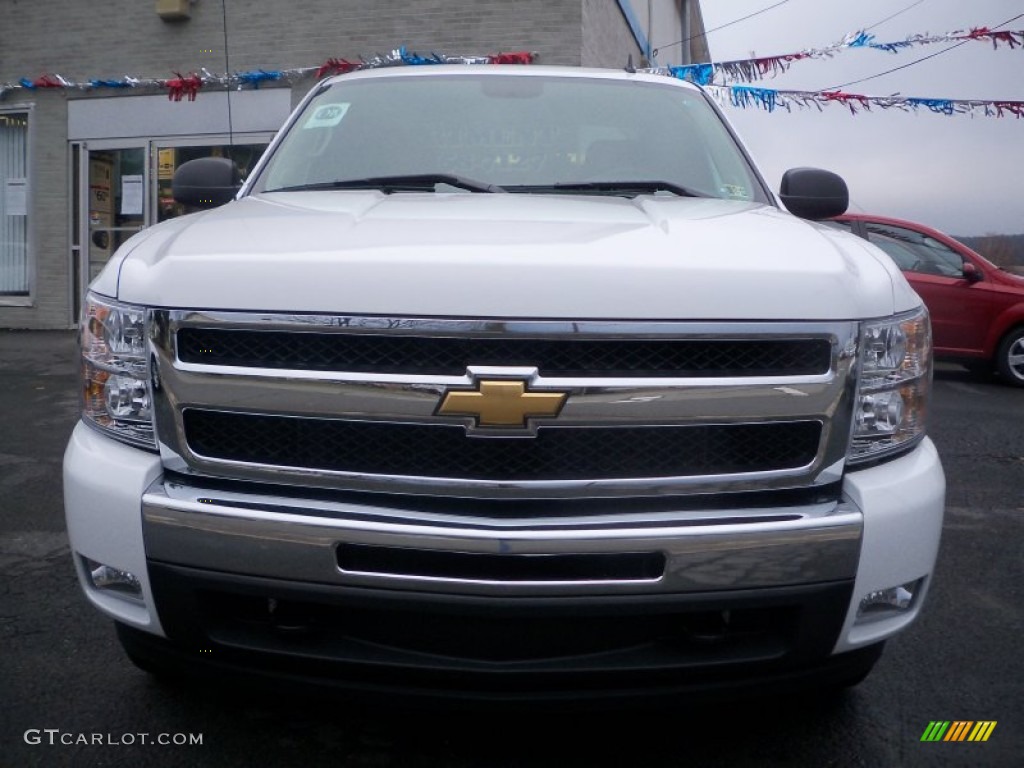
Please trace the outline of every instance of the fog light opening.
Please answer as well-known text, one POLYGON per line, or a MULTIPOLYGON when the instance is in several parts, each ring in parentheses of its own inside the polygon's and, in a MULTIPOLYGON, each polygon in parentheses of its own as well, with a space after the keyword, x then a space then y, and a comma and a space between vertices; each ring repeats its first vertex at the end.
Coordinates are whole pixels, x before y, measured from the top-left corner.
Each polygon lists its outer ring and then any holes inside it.
POLYGON ((924 577, 914 581, 888 588, 870 592, 861 599, 858 609, 856 623, 863 623, 891 618, 908 613, 916 604, 919 595, 924 582, 924 577))
POLYGON ((92 585, 98 591, 136 600, 142 600, 142 589, 140 581, 132 573, 83 557, 82 559, 92 585))

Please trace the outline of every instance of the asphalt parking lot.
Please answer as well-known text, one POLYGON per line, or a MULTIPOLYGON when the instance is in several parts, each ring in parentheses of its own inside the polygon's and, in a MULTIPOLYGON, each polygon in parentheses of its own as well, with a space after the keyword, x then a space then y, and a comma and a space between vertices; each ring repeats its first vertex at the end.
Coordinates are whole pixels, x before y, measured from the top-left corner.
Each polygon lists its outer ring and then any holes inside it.
POLYGON ((122 655, 109 622, 88 605, 77 589, 64 530, 59 470, 63 448, 76 419, 75 340, 71 332, 0 332, 0 655, 0 766, 214 766, 289 765, 462 767, 467 766, 900 766, 1017 766, 1024 751, 1024 658, 1018 641, 1024 632, 1021 541, 1024 534, 1024 392, 943 364, 936 374, 931 433, 942 455, 949 483, 944 537, 931 597, 919 623, 890 644, 874 672, 859 687, 836 700, 782 698, 696 709, 683 707, 649 712, 436 712, 320 701, 161 684, 134 668, 122 655), (921 743, 921 734, 933 720, 994 720, 998 723, 987 743, 921 743), (199 734, 202 743, 172 743, 199 734), (145 743, 166 734, 171 744, 145 743))

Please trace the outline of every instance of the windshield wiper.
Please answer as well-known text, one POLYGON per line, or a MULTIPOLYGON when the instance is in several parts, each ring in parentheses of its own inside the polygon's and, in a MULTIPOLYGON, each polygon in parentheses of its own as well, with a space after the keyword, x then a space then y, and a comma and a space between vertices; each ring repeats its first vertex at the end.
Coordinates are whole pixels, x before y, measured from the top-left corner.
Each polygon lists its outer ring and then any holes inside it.
POLYGON ((290 186, 265 191, 276 192, 346 189, 368 189, 379 190, 387 194, 399 191, 433 191, 437 184, 444 184, 473 192, 490 193, 506 192, 506 190, 500 186, 453 174, 435 173, 385 176, 338 180, 329 182, 321 182, 290 186))
POLYGON ((708 194, 670 182, 653 180, 643 181, 602 181, 559 183, 547 185, 528 185, 508 187, 506 191, 515 192, 535 192, 554 191, 558 192, 591 191, 612 194, 625 194, 635 196, 639 194, 665 191, 679 196, 692 197, 713 197, 708 194))

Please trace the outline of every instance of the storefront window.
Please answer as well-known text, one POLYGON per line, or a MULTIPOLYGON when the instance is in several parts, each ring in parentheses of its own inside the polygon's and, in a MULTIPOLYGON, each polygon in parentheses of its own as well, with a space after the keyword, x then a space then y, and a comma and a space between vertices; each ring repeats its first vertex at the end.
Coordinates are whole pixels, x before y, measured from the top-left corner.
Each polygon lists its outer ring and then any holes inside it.
POLYGON ((28 205, 28 112, 0 112, 0 296, 26 296, 29 292, 28 205))

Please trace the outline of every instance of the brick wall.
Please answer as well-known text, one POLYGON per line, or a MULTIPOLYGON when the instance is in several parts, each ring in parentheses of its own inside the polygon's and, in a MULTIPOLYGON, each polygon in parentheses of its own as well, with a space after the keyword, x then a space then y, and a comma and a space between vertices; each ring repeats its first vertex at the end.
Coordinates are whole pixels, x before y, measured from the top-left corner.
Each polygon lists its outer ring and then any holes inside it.
MULTIPOLYGON (((478 53, 526 49, 539 52, 543 63, 579 65, 581 0, 361 0, 227 0, 230 65, 233 70, 282 69, 318 64, 328 57, 370 55, 404 45, 419 52, 478 53)), ((126 74, 144 74, 159 77, 206 68, 218 72, 224 70, 224 27, 220 0, 200 0, 193 5, 191 20, 165 23, 154 13, 155 0, 105 0, 101 4, 74 0, 5 0, 3 9, 4 39, 0 54, 0 81, 56 71, 68 78, 117 77, 126 74)))
POLYGON ((66 130, 66 101, 60 93, 39 93, 28 99, 18 100, 8 99, 0 103, 4 109, 31 105, 29 132, 29 226, 30 258, 34 265, 34 277, 30 277, 31 306, 5 306, 6 300, 21 302, 25 297, 0 297, 0 327, 17 328, 64 328, 71 324, 70 291, 70 259, 68 239, 69 223, 69 193, 66 130))
POLYGON ((623 68, 627 65, 629 56, 632 54, 635 65, 640 67, 642 53, 628 26, 618 3, 614 0, 582 0, 582 40, 580 64, 585 67, 596 67, 623 68))

